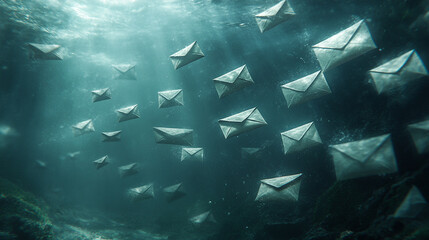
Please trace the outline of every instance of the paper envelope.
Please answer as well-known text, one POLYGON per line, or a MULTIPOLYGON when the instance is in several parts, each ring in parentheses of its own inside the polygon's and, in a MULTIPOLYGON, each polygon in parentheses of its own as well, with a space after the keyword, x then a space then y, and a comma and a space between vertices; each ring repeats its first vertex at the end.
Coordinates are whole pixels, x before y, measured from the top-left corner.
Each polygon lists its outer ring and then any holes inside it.
POLYGON ((73 126, 72 127, 73 132, 75 136, 79 136, 85 134, 93 132, 95 132, 95 129, 92 120, 90 120, 92 119, 80 122, 73 126))
POLYGON ((129 189, 128 192, 129 195, 133 201, 144 200, 154 198, 154 191, 153 184, 148 184, 146 185, 134 188, 129 189))
POLYGON ((214 79, 214 82, 216 90, 218 94, 219 98, 221 98, 239 90, 251 85, 254 83, 248 70, 246 65, 244 65, 240 67, 221 76, 214 79))
POLYGON ((298 201, 301 182, 302 173, 293 175, 285 176, 261 180, 261 183, 255 201, 275 201, 273 200, 282 201, 298 201))
POLYGON ((95 102, 111 99, 111 93, 109 88, 104 88, 106 89, 101 89, 92 91, 92 101, 95 102))
POLYGON ((158 127, 154 127, 153 129, 156 142, 162 144, 172 144, 177 145, 192 146, 193 142, 193 131, 192 129, 170 128, 158 127))
POLYGON ((427 206, 427 202, 417 187, 413 186, 410 190, 405 198, 395 212, 393 216, 396 218, 413 218, 417 217, 422 210, 427 206))
POLYGON ((343 180, 363 177, 367 176, 387 174, 397 172, 397 165, 391 139, 389 134, 370 138, 368 139, 330 146, 330 152, 333 158, 337 180, 343 180))
POLYGON ((421 154, 429 152, 429 120, 425 120, 427 121, 424 121, 408 125, 408 130, 412 137, 413 141, 418 153, 421 154))
POLYGON ((193 224, 198 225, 205 223, 209 223, 210 222, 215 223, 216 221, 210 211, 208 211, 193 217, 189 219, 193 224))
POLYGON ((330 94, 331 90, 328 84, 322 71, 318 71, 305 77, 283 85, 281 87, 284 96, 287 102, 288 107, 294 106, 317 98, 330 94))
POLYGON ((95 164, 95 165, 97 169, 101 169, 100 168, 105 166, 109 163, 108 160, 108 155, 104 156, 92 162, 95 164))
POLYGON ((292 17, 295 16, 295 13, 288 1, 284 0, 270 8, 256 15, 255 16, 256 21, 259 28, 261 32, 262 33, 269 30, 278 25, 288 20, 292 17))
POLYGON ((118 114, 118 121, 121 122, 130 120, 135 119, 141 117, 139 116, 138 105, 136 104, 131 106, 126 107, 116 110, 118 114))
POLYGON ((374 42, 367 26, 363 19, 357 23, 325 40, 317 44, 312 47, 323 71, 327 71, 366 53, 377 48, 374 42))
POLYGON ((168 202, 171 202, 179 199, 185 196, 186 194, 183 190, 183 184, 181 183, 164 188, 163 190, 164 194, 165 195, 168 202))
POLYGON ((122 131, 120 129, 119 131, 105 132, 100 133, 102 134, 103 138, 102 142, 115 142, 120 141, 120 135, 122 131))
POLYGON ((201 58, 205 56, 204 55, 202 51, 196 41, 194 41, 194 42, 184 48, 173 54, 169 56, 171 60, 175 69, 178 69, 184 66, 201 58))
POLYGON ((182 148, 181 162, 182 161, 203 161, 204 156, 204 152, 203 148, 182 148))
POLYGON ((119 64, 117 65, 112 65, 112 66, 115 71, 114 79, 129 80, 137 80, 136 71, 135 69, 136 65, 134 64, 119 64))
POLYGON ((283 145, 284 153, 286 154, 300 151, 322 144, 319 134, 313 121, 309 123, 305 124, 296 128, 286 131, 281 134, 283 145))
POLYGON ((31 52, 30 53, 30 59, 47 60, 62 60, 63 58, 60 45, 53 45, 43 44, 29 43, 28 45, 31 52))
POLYGON ((118 168, 119 173, 121 177, 124 177, 134 175, 138 173, 137 167, 137 163, 130 163, 132 164, 125 165, 118 168))
POLYGON ((237 114, 221 119, 218 121, 221 129, 224 135, 225 139, 232 137, 251 130, 267 125, 266 121, 264 119, 256 107, 251 109, 247 110, 237 114))
POLYGON ((406 84, 411 81, 429 75, 422 61, 419 56, 415 50, 412 50, 384 64, 369 71, 369 73, 372 79, 376 89, 379 94, 406 84))
POLYGON ((166 108, 176 106, 180 106, 184 105, 183 97, 183 93, 182 89, 176 89, 178 90, 174 90, 164 91, 158 92, 158 96, 159 108, 166 108))
POLYGON ((263 154, 262 155, 263 148, 241 148, 241 155, 242 159, 261 159, 263 154))

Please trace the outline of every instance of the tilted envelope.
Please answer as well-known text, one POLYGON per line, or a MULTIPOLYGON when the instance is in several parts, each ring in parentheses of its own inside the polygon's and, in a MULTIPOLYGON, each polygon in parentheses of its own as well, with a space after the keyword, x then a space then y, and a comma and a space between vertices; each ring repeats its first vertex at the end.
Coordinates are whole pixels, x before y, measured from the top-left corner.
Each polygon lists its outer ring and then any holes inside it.
POLYGON ((171 55, 170 56, 172 62, 175 69, 178 69, 184 66, 201 58, 205 56, 204 55, 202 51, 196 41, 194 41, 194 42, 182 49, 175 53, 171 55))
POLYGON ((247 110, 237 114, 221 119, 218 121, 221 129, 224 135, 225 139, 232 137, 251 130, 267 125, 266 121, 264 119, 256 107, 251 109, 247 110))
POLYGON ((357 23, 325 40, 317 44, 312 47, 323 71, 327 71, 366 53, 377 48, 374 42, 367 26, 363 19, 357 23))
POLYGON ((93 132, 95 132, 94 126, 92 121, 91 119, 89 120, 83 121, 76 124, 77 125, 72 126, 72 129, 75 136, 79 136, 85 134, 93 132))
POLYGON ((177 145, 192 146, 193 144, 193 131, 192 129, 170 128, 158 127, 154 127, 153 129, 156 142, 162 144, 172 144, 177 145))
POLYGON ((411 81, 429 75, 422 61, 419 56, 415 50, 412 50, 369 71, 369 73, 374 83, 376 89, 379 94, 404 85, 411 81))
POLYGON ((395 212, 393 216, 396 218, 413 218, 417 217, 422 210, 426 207, 427 203, 426 199, 423 196, 417 187, 413 186, 412 187, 405 198, 395 212))
POLYGON ((285 176, 261 180, 261 183, 255 201, 272 201, 276 200, 285 201, 298 201, 301 182, 302 173, 293 175, 285 176))
POLYGON ((288 107, 294 106, 329 94, 332 93, 328 84, 322 71, 318 71, 305 77, 283 85, 281 87, 284 96, 287 102, 288 107))
POLYGON ((221 98, 237 91, 253 84, 254 83, 246 65, 244 65, 240 67, 223 75, 218 77, 213 80, 215 85, 216 90, 218 94, 219 98, 221 98))
POLYGON ((130 120, 135 119, 141 117, 139 116, 138 105, 136 104, 131 106, 126 107, 116 110, 118 114, 118 121, 121 122, 130 120))
POLYGON ((129 189, 128 191, 128 195, 130 196, 133 201, 144 200, 154 198, 154 191, 153 184, 149 184, 138 187, 129 189))
POLYGON ((109 163, 108 160, 108 155, 104 156, 92 162, 95 164, 95 165, 97 169, 101 169, 100 168, 105 166, 109 163))
POLYGON ((412 138, 415 146, 419 154, 421 154, 429 152, 429 120, 425 120, 427 121, 424 121, 408 125, 408 130, 411 135, 412 138))
POLYGON ((288 1, 284 0, 270 8, 256 15, 255 16, 256 21, 259 28, 261 32, 262 33, 269 30, 278 25, 288 20, 292 17, 295 16, 295 13, 288 1))
POLYGON ((176 106, 180 106, 184 105, 183 97, 183 93, 182 89, 176 89, 178 90, 174 90, 164 91, 158 92, 158 96, 159 108, 166 108, 176 106))
POLYGON ((120 135, 122 131, 120 129, 119 131, 105 132, 100 133, 102 134, 103 138, 102 142, 115 142, 120 141, 120 135))
POLYGON ((105 88, 103 89, 95 90, 91 92, 92 94, 92 101, 95 102, 111 99, 111 93, 109 88, 105 88))
POLYGON ((34 43, 30 43, 28 44, 30 51, 31 49, 30 57, 31 59, 46 60, 62 60, 63 58, 61 51, 61 46, 59 45, 39 44, 34 43))
POLYGON ((391 139, 389 134, 383 135, 362 140, 335 145, 330 145, 330 152, 333 158, 337 180, 344 180, 369 176, 387 174, 397 172, 397 165, 391 139))
POLYGON ((198 225, 205 223, 209 223, 210 222, 215 223, 216 221, 213 216, 211 212, 209 211, 203 213, 193 217, 189 219, 193 224, 198 225))
POLYGON ((112 65, 112 66, 115 71, 114 79, 129 80, 137 80, 136 71, 135 69, 136 65, 137 64, 118 64, 116 65, 112 65))
POLYGON ((137 163, 130 163, 132 164, 125 165, 118 168, 119 173, 121 177, 124 177, 133 175, 138 173, 137 167, 137 163))
POLYGON ((313 121, 309 123, 290 130, 281 133, 282 140, 283 144, 284 153, 286 154, 296 152, 316 146, 322 144, 319 134, 313 121))
POLYGON ((165 195, 168 202, 171 202, 179 199, 185 196, 186 194, 183 190, 183 185, 184 184, 180 183, 167 187, 166 186, 163 190, 164 194, 165 195))
POLYGON ((241 148, 241 155, 242 159, 258 159, 262 158, 262 148, 241 148))
POLYGON ((204 152, 203 148, 182 148, 181 162, 182 161, 203 161, 204 157, 204 152))

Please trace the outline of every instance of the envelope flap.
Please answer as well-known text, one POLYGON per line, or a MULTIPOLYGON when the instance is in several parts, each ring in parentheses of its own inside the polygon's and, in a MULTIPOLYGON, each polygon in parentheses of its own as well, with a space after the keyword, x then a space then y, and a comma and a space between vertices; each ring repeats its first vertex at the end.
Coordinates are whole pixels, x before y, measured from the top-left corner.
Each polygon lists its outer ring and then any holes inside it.
POLYGON ((404 67, 411 57, 415 52, 415 50, 412 50, 398 57, 375 68, 371 70, 371 72, 388 73, 396 73, 398 72, 404 67))
POLYGON ((184 57, 190 52, 192 52, 192 50, 197 43, 195 40, 194 42, 182 49, 175 53, 171 55, 170 54, 170 58, 179 58, 184 57))
POLYGON ((78 123, 75 125, 73 126, 78 129, 83 129, 87 126, 93 121, 91 120, 85 120, 87 121, 83 121, 79 123, 78 123))
POLYGON ((94 161, 94 163, 102 163, 106 161, 108 157, 108 155, 105 156, 100 158, 94 161))
POLYGON ((412 187, 408 193, 405 200, 403 201, 407 201, 411 204, 409 205, 422 204, 426 204, 427 202, 426 200, 419 190, 416 186, 412 186, 412 187))
POLYGON ((203 150, 203 148, 183 148, 183 151, 187 152, 188 154, 193 155, 203 150))
POLYGON ((194 131, 191 129, 173 128, 157 127, 152 128, 157 132, 164 135, 174 136, 183 135, 190 133, 191 133, 194 131))
POLYGON ((101 96, 106 93, 109 89, 110 88, 103 88, 105 89, 100 89, 92 91, 92 93, 97 95, 100 96, 101 96))
POLYGON ((250 109, 237 114, 233 115, 229 117, 218 120, 221 122, 235 122, 240 123, 246 120, 256 109, 256 107, 251 109, 250 109))
POLYGON ((292 175, 280 177, 268 179, 264 179, 260 181, 265 184, 266 184, 275 188, 281 188, 290 183, 296 180, 302 176, 302 172, 298 174, 292 175))
POLYGON ((139 194, 143 194, 149 190, 153 185, 151 184, 146 184, 148 185, 141 186, 133 189, 133 191, 139 194))
POLYGON ((427 121, 424 121, 408 125, 409 128, 419 129, 420 130, 429 131, 429 120, 425 120, 427 121))
POLYGON ((176 97, 176 96, 182 92, 182 89, 177 89, 179 90, 173 90, 158 92, 159 95, 168 100, 171 100, 176 97))
POLYGON ((119 71, 119 72, 124 73, 128 72, 130 70, 136 66, 135 64, 120 64, 116 65, 112 65, 112 67, 119 71))
POLYGON ((121 133, 123 131, 120 130, 118 131, 106 132, 102 132, 102 134, 108 137, 112 137, 117 135, 121 133))
POLYGON ((124 114, 129 114, 137 108, 137 104, 127 107, 119 109, 116 111, 124 114))
POLYGON ((60 45, 55 45, 43 44, 29 43, 30 46, 35 48, 46 54, 52 52, 61 47, 60 45))
POLYGON ((246 67, 246 65, 244 65, 227 73, 221 76, 214 79, 214 81, 229 83, 234 83, 246 67))
POLYGON ((364 20, 361 20, 361 21, 344 30, 321 42, 313 46, 315 48, 320 48, 339 49, 343 49, 348 44, 359 28, 363 23, 364 25, 364 20))
POLYGON ((125 165, 120 167, 120 169, 125 171, 134 169, 137 165, 137 163, 130 163, 132 164, 125 165))
POLYGON ((167 187, 164 188, 164 192, 171 193, 173 193, 179 191, 182 185, 182 183, 180 183, 167 187))
POLYGON ((305 92, 313 83, 316 79, 321 73, 321 71, 319 71, 314 73, 297 80, 294 81, 283 85, 282 87, 285 88, 300 92, 305 92))
POLYGON ((285 8, 287 8, 283 11, 287 12, 294 13, 293 9, 290 7, 288 2, 285 1, 287 0, 284 0, 282 1, 270 8, 256 15, 255 16, 255 17, 262 18, 270 18, 274 17, 285 8))
POLYGON ((206 221, 210 214, 210 211, 206 211, 208 212, 205 212, 196 216, 192 217, 190 220, 195 223, 201 223, 206 221))

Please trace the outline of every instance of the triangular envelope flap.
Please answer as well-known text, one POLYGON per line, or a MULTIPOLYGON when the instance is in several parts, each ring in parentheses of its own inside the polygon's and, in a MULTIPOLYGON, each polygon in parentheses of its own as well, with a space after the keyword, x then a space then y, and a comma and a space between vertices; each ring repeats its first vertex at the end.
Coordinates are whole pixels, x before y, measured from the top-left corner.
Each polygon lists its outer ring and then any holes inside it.
POLYGON ((182 183, 178 183, 180 184, 177 184, 167 187, 164 188, 164 192, 171 193, 177 192, 181 187, 182 185, 182 183))
POLYGON ((234 83, 236 80, 240 75, 246 66, 247 65, 244 65, 227 73, 221 76, 214 79, 214 81, 229 83, 234 83))
POLYGON ((302 173, 301 173, 299 174, 298 174, 286 176, 274 178, 261 180, 264 184, 266 184, 275 188, 281 188, 286 185, 296 180, 302 176, 302 173))
POLYGON ((256 15, 256 17, 263 18, 267 18, 275 16, 284 6, 286 2, 286 0, 284 0, 266 10, 256 15))
POLYGON ((108 155, 105 156, 100 158, 94 161, 96 163, 103 163, 105 160, 106 162, 106 160, 108 157, 108 155))
POLYGON ((202 150, 204 149, 202 148, 183 148, 184 151, 191 155, 197 154, 196 153, 201 151, 202 150))
POLYGON ((120 72, 123 73, 129 72, 128 71, 136 66, 135 64, 119 64, 117 65, 112 65, 113 67, 114 68, 120 72))
POLYGON ((313 46, 313 48, 320 48, 339 49, 343 49, 348 44, 359 28, 363 23, 364 25, 364 20, 361 20, 361 21, 344 30, 321 42, 313 46))
POLYGON ((131 164, 130 164, 123 166, 120 167, 121 170, 130 170, 136 167, 137 165, 137 163, 133 163, 131 164))
POLYGON ((191 54, 194 55, 204 56, 204 55, 201 50, 201 49, 197 43, 196 41, 195 41, 192 46, 188 53, 186 54, 189 55, 191 54))
POLYGON ((85 120, 87 121, 83 121, 75 125, 74 127, 78 129, 82 129, 89 125, 92 121, 93 120, 85 120))
POLYGON ((117 135, 121 133, 123 131, 115 131, 111 132, 102 132, 102 134, 108 137, 112 137, 117 135))
POLYGON ((206 211, 208 212, 205 212, 196 216, 191 218, 191 221, 194 222, 201 223, 205 221, 206 221, 206 220, 208 217, 210 213, 210 211, 206 211))
POLYGON ((148 191, 153 185, 151 184, 146 184, 148 185, 141 186, 133 189, 136 193, 141 194, 142 194, 148 191))
POLYGON ((409 128, 419 129, 420 130, 429 131, 429 120, 425 120, 427 121, 424 121, 408 125, 409 128))
POLYGON ((305 92, 313 83, 316 79, 321 73, 321 71, 319 71, 314 73, 297 80, 294 81, 283 85, 282 87, 301 92, 305 92))
POLYGON ((194 131, 191 129, 173 128, 172 128, 154 127, 153 129, 157 132, 161 134, 161 135, 176 136, 184 135, 190 133, 194 131))
POLYGON ((412 50, 408 52, 383 64, 378 67, 374 68, 375 69, 370 70, 371 72, 388 73, 396 73, 400 71, 406 64, 409 60, 414 53, 415 55, 415 50, 412 50))
POLYGON ((381 145, 385 143, 390 138, 390 134, 380 136, 371 138, 347 143, 335 145, 332 145, 331 148, 335 149, 340 152, 348 156, 357 161, 364 163, 373 153, 379 149, 381 145))
POLYGON ((192 49, 196 43, 196 41, 194 41, 194 42, 182 49, 175 53, 171 55, 170 54, 170 58, 178 58, 186 56, 192 49))
POLYGON ((110 88, 103 88, 105 89, 100 89, 92 91, 92 93, 96 94, 96 95, 100 96, 106 93, 109 89, 110 88))
POLYGON ((179 90, 174 90, 158 92, 158 94, 168 100, 172 100, 174 98, 183 91, 181 90, 183 89, 177 89, 179 90))
POLYGON ((128 114, 134 110, 137 106, 137 105, 138 104, 127 107, 119 109, 117 111, 124 114, 128 114))
POLYGON ((61 47, 60 45, 56 45, 42 44, 30 43, 29 45, 37 49, 46 54, 47 53, 49 53, 61 47))
POLYGON ((297 141, 300 141, 308 131, 313 124, 313 122, 309 122, 311 123, 306 124, 290 130, 283 133, 281 134, 297 141))
POLYGON ((411 205, 418 204, 426 204, 427 202, 426 200, 417 187, 413 186, 407 195, 405 201, 409 201, 411 205))
POLYGON ((229 117, 218 120, 221 122, 237 122, 239 123, 245 121, 256 109, 257 108, 253 108, 248 110, 247 110, 237 114, 233 115, 229 117))

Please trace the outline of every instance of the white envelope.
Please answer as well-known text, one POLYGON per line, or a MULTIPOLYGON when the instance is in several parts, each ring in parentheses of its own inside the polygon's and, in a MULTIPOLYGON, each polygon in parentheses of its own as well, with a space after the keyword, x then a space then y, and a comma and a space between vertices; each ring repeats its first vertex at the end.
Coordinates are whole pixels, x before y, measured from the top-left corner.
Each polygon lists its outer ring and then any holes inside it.
POLYGON ((282 140, 283 144, 284 154, 287 154, 304 150, 322 144, 321 140, 314 122, 309 123, 305 124, 296 128, 281 133, 282 140))
POLYGON ((205 56, 204 55, 202 51, 196 41, 194 41, 194 42, 182 49, 175 53, 171 55, 170 56, 172 62, 175 69, 178 69, 184 66, 201 58, 205 56))
POLYGON ((380 66, 368 71, 372 79, 376 89, 379 94, 404 85, 413 80, 415 80, 428 75, 428 73, 422 61, 419 56, 415 50, 411 50, 404 54, 385 63, 380 66))
POLYGON ((182 148, 181 161, 203 161, 204 157, 204 152, 203 148, 182 148))
POLYGON ((111 99, 111 93, 109 88, 105 88, 103 89, 95 90, 91 92, 92 94, 92 101, 95 102, 111 99))
POLYGON ((343 180, 363 177, 375 175, 382 175, 397 172, 397 165, 390 134, 383 135, 362 140, 335 145, 330 145, 330 152, 333 158, 337 180, 343 180))
POLYGON ((205 223, 210 223, 208 222, 216 223, 216 221, 210 211, 208 211, 193 217, 189 219, 193 224, 198 225, 205 223))
POLYGON ((137 163, 130 163, 132 164, 125 165, 118 168, 119 173, 121 177, 124 177, 133 175, 138 173, 137 167, 137 163))
POLYGON ((255 16, 256 21, 259 28, 261 32, 262 33, 269 30, 278 25, 288 20, 292 17, 296 15, 294 11, 290 5, 288 1, 284 0, 270 8, 256 15, 255 16))
POLYGON ((183 97, 183 93, 182 89, 176 89, 178 90, 174 90, 164 91, 158 92, 158 96, 159 108, 166 108, 176 106, 180 106, 184 105, 183 97))
POLYGON ((366 53, 377 48, 374 42, 367 26, 363 19, 357 23, 325 40, 317 44, 312 47, 323 71, 327 71, 366 53))
POLYGON ((30 54, 30 58, 32 59, 45 60, 62 60, 63 58, 60 45, 39 44, 33 43, 29 43, 28 45, 30 50, 31 50, 30 54))
POLYGON ((427 203, 426 199, 423 196, 417 187, 413 186, 412 187, 405 198, 395 212, 393 216, 396 218, 413 218, 417 217, 422 210, 426 207, 427 203))
POLYGON ((285 98, 287 102, 288 107, 296 105, 330 94, 331 90, 328 84, 322 71, 319 71, 299 79, 281 86, 282 91, 285 98))
POLYGON ((261 180, 261 182, 258 193, 254 201, 298 201, 301 182, 302 173, 293 175, 285 176, 261 180))
POLYGON ((118 121, 121 122, 130 120, 134 119, 139 118, 138 104, 137 104, 130 106, 126 107, 116 110, 118 114, 118 121))
POLYGON ((412 138, 415 146, 419 154, 421 154, 429 152, 429 120, 425 120, 427 121, 424 121, 408 125, 408 130, 411 135, 412 138))
POLYGON ((109 163, 108 159, 108 155, 104 156, 92 162, 95 164, 95 165, 97 169, 101 169, 100 168, 105 166, 109 163))
POLYGON ((250 109, 234 115, 221 119, 218 121, 221 129, 224 135, 225 139, 232 137, 251 130, 267 125, 266 121, 264 119, 256 107, 251 109, 250 109))
POLYGON ((103 138, 102 142, 113 142, 120 141, 120 135, 122 131, 120 129, 119 131, 105 132, 100 133, 102 134, 103 138))
POLYGON ((185 196, 186 194, 183 190, 183 184, 181 183, 179 183, 168 187, 166 187, 163 189, 164 195, 165 195, 168 202, 171 202, 179 199, 185 196))
POLYGON ((72 127, 72 131, 73 129, 74 136, 78 136, 89 133, 94 132, 95 132, 95 129, 93 123, 91 119, 88 120, 80 122, 73 126, 72 127))
POLYGON ((114 79, 129 80, 137 80, 136 71, 135 69, 136 65, 137 64, 119 64, 117 65, 112 65, 112 66, 115 71, 114 79))
POLYGON ((153 129, 156 142, 162 144, 172 144, 177 145, 192 146, 193 144, 193 131, 192 129, 170 128, 158 127, 154 127, 153 129))
POLYGON ((240 67, 221 76, 216 78, 213 80, 215 85, 216 90, 218 94, 219 98, 221 98, 239 90, 251 85, 254 83, 246 65, 244 65, 240 67))
POLYGON ((154 191, 153 184, 148 184, 146 185, 134 188, 129 189, 128 192, 129 197, 134 201, 143 200, 154 198, 154 191))
POLYGON ((258 159, 262 158, 262 154, 263 148, 241 148, 241 155, 242 159, 258 159))

